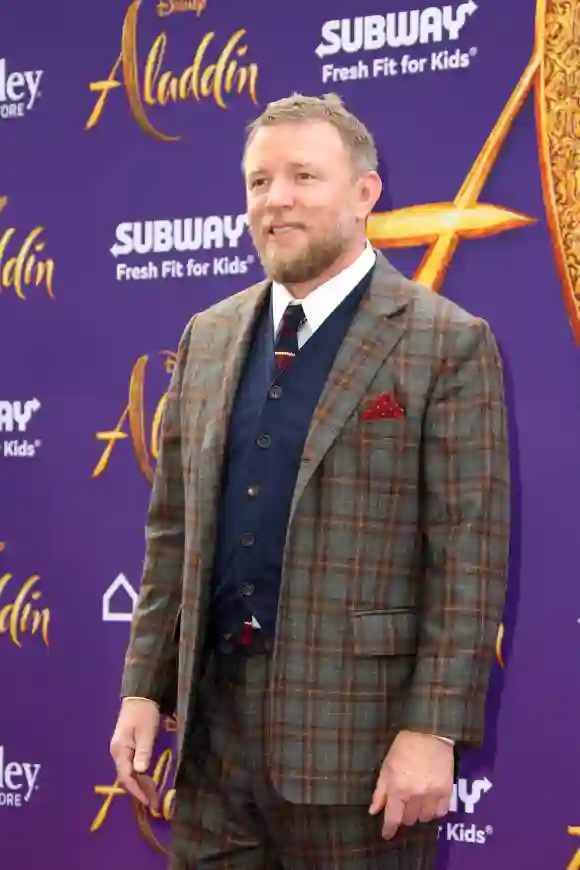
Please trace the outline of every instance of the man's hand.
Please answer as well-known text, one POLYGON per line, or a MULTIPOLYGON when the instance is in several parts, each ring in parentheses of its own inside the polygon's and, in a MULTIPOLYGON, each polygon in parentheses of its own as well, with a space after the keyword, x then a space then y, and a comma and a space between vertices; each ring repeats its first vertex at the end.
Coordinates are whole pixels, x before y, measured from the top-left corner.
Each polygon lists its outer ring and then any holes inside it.
POLYGON ((426 822, 446 815, 449 809, 453 785, 454 760, 453 747, 435 736, 409 731, 402 731, 397 736, 383 762, 369 810, 370 814, 375 815, 384 809, 383 837, 388 840, 394 837, 401 824, 409 826, 419 821, 426 822))
POLYGON ((153 779, 146 774, 150 761, 160 722, 160 712, 155 702, 144 699, 127 699, 122 702, 121 709, 110 745, 110 753, 115 763, 118 781, 127 791, 145 805, 156 811, 159 806, 159 796, 153 779))

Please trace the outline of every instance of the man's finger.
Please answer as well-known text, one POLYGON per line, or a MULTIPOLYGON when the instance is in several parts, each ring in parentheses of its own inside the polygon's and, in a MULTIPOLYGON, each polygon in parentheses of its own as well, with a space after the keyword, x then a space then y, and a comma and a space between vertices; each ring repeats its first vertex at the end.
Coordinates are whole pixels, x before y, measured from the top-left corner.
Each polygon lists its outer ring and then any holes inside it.
POLYGON ((153 811, 159 811, 160 797, 155 782, 150 776, 141 774, 136 774, 134 780, 138 785, 142 792, 146 796, 147 804, 153 811))
POLYGON ((382 830, 382 835, 384 839, 389 840, 393 838, 401 825, 405 808, 405 803, 401 798, 393 796, 392 793, 387 795, 387 799, 384 814, 384 820, 382 830))
POLYGON ((121 784, 126 790, 130 794, 136 798, 145 806, 150 806, 150 798, 142 786, 139 777, 133 773, 126 779, 119 778, 121 784))
POLYGON ((438 801, 436 796, 430 795, 426 795, 420 803, 417 814, 417 820, 421 822, 430 822, 438 816, 438 801))
POLYGON ((137 735, 135 750, 133 761, 133 769, 138 773, 145 773, 149 766, 153 749, 154 739, 154 735, 147 732, 137 735))
POLYGON ((121 744, 117 741, 113 741, 111 745, 111 755, 115 763, 118 778, 124 783, 132 777, 133 769, 134 747, 129 742, 121 744))
POLYGON ((412 826, 418 821, 422 808, 425 799, 422 800, 420 797, 412 797, 405 803, 402 819, 402 824, 406 826, 412 826))
POLYGON ((435 816, 439 818, 443 818, 449 812, 450 806, 450 796, 444 796, 439 799, 436 804, 435 812, 435 816))
POLYGON ((369 807, 369 814, 374 815, 378 814, 384 808, 387 795, 387 788, 386 777, 381 773, 378 778, 374 793, 373 794, 371 803, 369 807))
POLYGON ((149 805, 149 796, 139 783, 134 770, 134 759, 135 753, 134 746, 131 741, 125 742, 115 738, 111 741, 111 755, 115 763, 117 778, 120 784, 127 792, 135 797, 146 806, 149 805))

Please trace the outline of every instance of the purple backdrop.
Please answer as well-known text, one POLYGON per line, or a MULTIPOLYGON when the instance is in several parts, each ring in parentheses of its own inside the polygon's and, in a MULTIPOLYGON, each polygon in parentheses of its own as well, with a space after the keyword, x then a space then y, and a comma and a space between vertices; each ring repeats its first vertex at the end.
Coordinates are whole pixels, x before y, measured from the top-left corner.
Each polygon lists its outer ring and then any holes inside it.
MULTIPOLYGON (((385 181, 384 199, 368 227, 373 239, 406 274, 415 275, 491 323, 505 356, 513 448, 514 526, 510 595, 491 688, 486 747, 466 761, 452 812, 441 829, 439 867, 460 870, 507 866, 577 870, 580 866, 580 810, 576 788, 580 761, 574 747, 579 716, 575 692, 580 609, 573 577, 580 484, 578 379, 580 364, 546 221, 533 94, 534 17, 545 13, 543 0, 480 1, 414 10, 414 0, 359 4, 342 0, 299 0, 290 6, 249 0, 245 3, 105 0, 95 3, 4 0, 0 14, 0 320, 3 359, 0 371, 0 647, 3 681, 0 727, 0 837, 3 867, 18 870, 38 867, 163 867, 168 822, 138 814, 116 785, 108 745, 118 709, 118 689, 132 603, 143 556, 143 528, 160 410, 178 337, 191 314, 240 289, 261 275, 244 222, 244 192, 239 168, 244 126, 270 100, 290 93, 338 91, 375 132, 385 181)), ((167 816, 171 814, 172 739, 170 721, 156 756, 167 816)))

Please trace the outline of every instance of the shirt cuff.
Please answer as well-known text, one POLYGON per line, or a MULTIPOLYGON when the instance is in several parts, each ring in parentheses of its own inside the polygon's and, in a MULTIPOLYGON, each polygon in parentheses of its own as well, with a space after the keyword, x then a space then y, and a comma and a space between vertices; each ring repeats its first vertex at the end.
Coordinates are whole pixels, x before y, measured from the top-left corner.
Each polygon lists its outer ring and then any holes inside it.
POLYGON ((122 698, 122 702, 126 700, 145 700, 149 701, 153 703, 159 708, 159 704, 151 699, 150 698, 146 698, 139 696, 126 696, 122 698))
POLYGON ((447 743, 452 746, 456 745, 455 744, 455 741, 453 739, 439 735, 435 734, 431 735, 442 741, 447 743))

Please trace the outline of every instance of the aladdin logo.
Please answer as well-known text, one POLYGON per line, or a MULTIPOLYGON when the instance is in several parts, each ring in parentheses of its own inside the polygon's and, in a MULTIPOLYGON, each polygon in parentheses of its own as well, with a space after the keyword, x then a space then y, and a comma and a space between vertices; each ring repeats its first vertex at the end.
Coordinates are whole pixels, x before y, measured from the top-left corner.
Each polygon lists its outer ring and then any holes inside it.
MULTIPOLYGON (((168 35, 163 31, 155 40, 141 65, 137 49, 137 28, 142 0, 133 0, 127 11, 123 26, 120 53, 106 80, 91 81, 88 89, 99 95, 84 129, 92 129, 100 120, 105 104, 113 91, 120 88, 125 91, 132 116, 143 132, 160 141, 177 141, 182 137, 167 135, 155 125, 148 114, 151 107, 165 107, 180 102, 210 99, 223 109, 227 108, 226 99, 231 95, 241 95, 245 90, 252 101, 257 105, 256 88, 259 68, 255 62, 243 63, 248 52, 248 46, 244 39, 246 32, 243 28, 235 31, 226 42, 219 42, 215 48, 216 33, 211 31, 204 34, 195 49, 191 64, 181 71, 175 72, 164 67, 168 44, 168 35)), ((183 3, 167 2, 158 4, 158 13, 165 17, 176 11, 186 11, 183 3)), ((187 4, 187 10, 195 8, 201 14, 203 3, 187 4)))
POLYGON ((161 0, 157 4, 157 12, 160 17, 167 17, 172 14, 178 12, 185 12, 189 11, 194 12, 199 16, 204 10, 207 4, 207 0, 161 0))
MULTIPOLYGON (((49 646, 49 627, 51 616, 50 609, 44 607, 39 609, 36 605, 41 597, 41 593, 38 587, 40 576, 35 574, 30 576, 22 584, 15 583, 13 573, 4 573, 0 578, 0 637, 7 636, 15 646, 22 648, 22 641, 25 636, 33 637, 39 635, 46 648, 49 646)), ((5 551, 5 544, 0 542, 0 552, 5 551)))
MULTIPOLYGON (((173 819, 175 795, 174 781, 175 777, 175 763, 174 750, 168 747, 162 750, 153 766, 152 777, 156 785, 161 798, 160 811, 154 811, 144 807, 135 799, 130 798, 135 820, 142 835, 155 851, 164 856, 169 854, 153 830, 161 823, 163 827, 168 828, 167 823, 173 819)), ((90 827, 90 832, 94 833, 103 827, 106 821, 114 799, 121 796, 127 796, 127 791, 116 781, 111 785, 96 785, 93 792, 102 799, 102 803, 90 827)), ((170 735, 176 731, 176 725, 175 720, 167 717, 162 720, 162 731, 170 735)))
POLYGON ((10 761, 8 762, 5 747, 0 744, 0 808, 10 807, 15 808, 21 808, 30 801, 32 795, 39 787, 37 783, 41 765, 37 763, 10 761))
MULTIPOLYGON (((158 456, 160 429, 167 393, 163 393, 154 411, 149 442, 145 428, 145 374, 149 358, 146 354, 138 359, 131 374, 128 390, 128 402, 115 428, 111 430, 97 432, 95 436, 97 440, 106 442, 106 447, 92 473, 93 479, 101 476, 107 468, 113 451, 118 443, 129 439, 140 471, 148 481, 152 484, 154 472, 152 460, 156 461, 158 456)), ((172 352, 163 352, 165 372, 171 376, 175 365, 176 354, 172 352)))
MULTIPOLYGON (((37 287, 44 286, 49 297, 54 298, 53 287, 54 268, 55 264, 52 259, 41 259, 37 256, 44 250, 45 242, 42 237, 45 229, 41 226, 37 226, 31 231, 19 242, 14 240, 18 230, 12 226, 0 232, 0 294, 5 290, 14 290, 18 299, 27 300, 25 290, 32 286, 37 287)), ((8 203, 8 197, 0 197, 0 214, 8 203)))
MULTIPOLYGON (((40 402, 35 398, 24 402, 0 400, 0 435, 4 433, 9 435, 26 433, 33 416, 41 407, 40 402)), ((0 441, 0 456, 7 458, 13 457, 24 458, 34 458, 38 449, 41 445, 41 440, 31 441, 10 437, 0 441)))
POLYGON ((17 71, 9 72, 6 58, 0 58, 0 119, 20 118, 33 109, 39 96, 39 88, 43 74, 42 70, 17 71))
POLYGON ((322 40, 314 51, 320 58, 341 52, 350 53, 379 50, 386 47, 390 48, 409 47, 419 44, 440 43, 446 40, 457 40, 465 24, 478 8, 474 0, 469 0, 454 7, 450 5, 439 7, 431 6, 421 10, 417 9, 399 12, 390 12, 385 15, 373 15, 327 21, 322 25, 321 36, 322 40))

